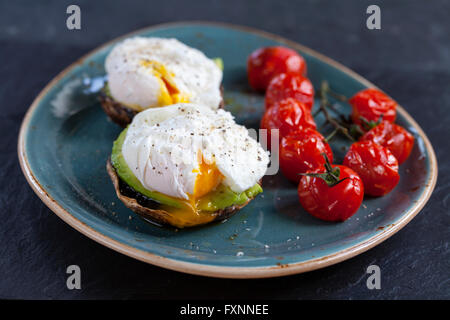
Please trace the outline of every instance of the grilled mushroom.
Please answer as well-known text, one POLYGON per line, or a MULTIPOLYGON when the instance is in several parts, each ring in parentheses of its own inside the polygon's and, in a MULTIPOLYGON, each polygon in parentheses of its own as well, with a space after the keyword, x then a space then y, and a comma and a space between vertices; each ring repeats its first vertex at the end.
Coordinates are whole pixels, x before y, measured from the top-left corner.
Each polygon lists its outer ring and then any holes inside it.
POLYGON ((176 215, 173 214, 161 208, 161 204, 136 191, 125 183, 118 175, 109 158, 106 165, 107 171, 113 183, 118 198, 130 209, 146 220, 162 225, 170 225, 178 228, 183 227, 191 227, 196 226, 214 221, 218 221, 226 219, 247 205, 253 198, 249 198, 245 203, 238 205, 233 205, 208 214, 201 223, 194 221, 190 224, 185 221, 178 221, 176 215))

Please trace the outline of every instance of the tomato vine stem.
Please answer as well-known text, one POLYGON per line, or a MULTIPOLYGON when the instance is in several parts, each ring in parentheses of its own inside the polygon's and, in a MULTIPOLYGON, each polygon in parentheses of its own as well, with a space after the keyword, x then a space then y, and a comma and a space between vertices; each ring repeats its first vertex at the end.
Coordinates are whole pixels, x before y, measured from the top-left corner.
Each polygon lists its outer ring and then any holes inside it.
POLYGON ((301 175, 320 178, 324 180, 329 187, 333 187, 349 178, 349 177, 343 178, 345 179, 340 179, 340 168, 338 167, 333 168, 329 160, 329 159, 325 153, 322 153, 322 156, 325 158, 325 162, 324 166, 326 171, 322 173, 299 173, 299 175, 301 175))
MULTIPOLYGON (((335 132, 330 135, 330 140, 337 132, 341 132, 345 136, 352 141, 356 140, 350 135, 349 130, 338 122, 335 118, 331 117, 327 109, 330 105, 327 95, 330 91, 330 89, 327 81, 322 81, 321 87, 319 91, 319 96, 320 100, 319 109, 316 113, 317 114, 321 112, 324 114, 326 121, 325 123, 328 123, 335 127, 335 132)), ((336 112, 338 110, 334 109, 336 112)), ((327 141, 329 140, 327 137, 327 141)))

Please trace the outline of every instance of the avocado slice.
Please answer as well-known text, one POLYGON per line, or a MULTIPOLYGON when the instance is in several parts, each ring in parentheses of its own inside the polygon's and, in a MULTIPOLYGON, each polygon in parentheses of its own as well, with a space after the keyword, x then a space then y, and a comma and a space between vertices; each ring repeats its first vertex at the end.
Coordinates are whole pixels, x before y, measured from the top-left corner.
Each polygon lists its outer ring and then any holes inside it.
POLYGON ((106 81, 104 84, 103 88, 102 89, 103 92, 107 97, 112 98, 111 92, 109 87, 109 83, 106 81))
MULTIPOLYGON (((125 129, 114 142, 111 157, 111 162, 118 176, 129 186, 139 193, 161 204, 176 208, 182 208, 186 206, 186 201, 168 196, 158 192, 149 190, 144 187, 136 177, 128 166, 122 154, 122 146, 126 136, 127 129, 125 129)), ((212 212, 236 205, 237 206, 241 205, 247 202, 263 191, 260 185, 258 183, 240 194, 233 191, 228 187, 222 184, 208 194, 197 200, 197 208, 201 211, 212 212)))
POLYGON ((218 57, 212 59, 217 66, 223 71, 224 69, 224 63, 222 58, 218 57))

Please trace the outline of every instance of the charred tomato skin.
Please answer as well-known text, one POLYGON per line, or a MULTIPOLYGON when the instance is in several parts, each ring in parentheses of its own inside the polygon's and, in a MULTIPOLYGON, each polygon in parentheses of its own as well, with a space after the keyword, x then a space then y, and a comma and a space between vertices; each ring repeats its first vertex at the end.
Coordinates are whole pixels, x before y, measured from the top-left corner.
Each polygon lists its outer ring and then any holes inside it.
POLYGON ((360 141, 371 141, 378 144, 383 146, 390 150, 397 159, 399 165, 406 161, 410 154, 414 145, 414 136, 405 129, 397 124, 391 123, 388 121, 382 121, 382 122, 364 134, 360 139, 360 141))
POLYGON ((257 49, 250 54, 247 60, 247 72, 249 84, 254 90, 261 91, 266 90, 273 77, 281 73, 295 73, 305 75, 307 70, 306 63, 303 57, 294 50, 280 46, 275 46, 273 47, 266 47, 257 49))
POLYGON ((384 93, 379 90, 370 88, 357 92, 349 101, 352 106, 352 112, 351 116, 352 120, 355 124, 361 124, 361 117, 365 118, 368 121, 378 121, 382 115, 382 119, 390 122, 394 122, 396 118, 396 113, 397 103, 384 93))
POLYGON ((364 184, 365 194, 372 196, 382 196, 387 194, 393 190, 398 183, 400 178, 398 171, 398 162, 394 155, 386 148, 371 141, 363 141, 352 144, 344 158, 343 165, 350 167, 353 170, 360 176, 364 184))
POLYGON ((271 148, 270 144, 271 138, 271 129, 279 129, 279 137, 280 139, 293 131, 302 130, 306 128, 316 129, 316 124, 311 114, 303 103, 291 98, 289 98, 277 102, 274 106, 266 111, 261 119, 260 128, 263 129, 267 129, 267 145, 270 150, 271 148))
POLYGON ((300 202, 303 208, 314 217, 327 221, 344 221, 356 213, 361 205, 364 197, 364 187, 361 179, 356 172, 346 166, 340 165, 332 165, 333 168, 339 167, 340 171, 340 175, 339 179, 345 179, 345 180, 331 187, 320 177, 302 176, 298 186, 298 194, 300 202))
POLYGON ((322 154, 325 153, 330 161, 333 162, 333 154, 329 145, 321 134, 317 130, 310 128, 307 128, 291 132, 282 138, 280 145, 279 162, 281 170, 285 177, 294 182, 298 183, 302 176, 298 173, 304 173, 311 172, 324 167, 325 160, 322 154))
POLYGON ((314 88, 309 79, 299 74, 287 73, 281 73, 273 78, 267 89, 265 97, 265 106, 266 110, 272 107, 278 101, 288 98, 292 98, 301 102, 304 104, 310 112, 314 104, 314 88))

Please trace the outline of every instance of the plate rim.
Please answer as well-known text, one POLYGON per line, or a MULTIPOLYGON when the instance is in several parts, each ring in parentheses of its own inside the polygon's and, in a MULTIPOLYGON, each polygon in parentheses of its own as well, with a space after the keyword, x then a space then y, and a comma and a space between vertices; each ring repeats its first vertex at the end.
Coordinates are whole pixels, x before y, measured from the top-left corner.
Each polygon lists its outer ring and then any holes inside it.
POLYGON ((367 239, 350 247, 319 258, 312 259, 301 262, 272 266, 258 267, 224 266, 217 266, 176 260, 141 250, 113 239, 94 229, 73 216, 51 197, 35 177, 28 162, 25 146, 25 140, 29 127, 29 122, 41 100, 55 84, 74 68, 79 65, 87 58, 95 54, 104 48, 116 42, 142 32, 171 27, 202 25, 238 30, 272 39, 291 47, 307 53, 347 74, 368 87, 380 89, 366 79, 340 63, 310 48, 275 34, 251 27, 220 22, 202 21, 195 20, 164 23, 142 28, 110 40, 85 54, 80 58, 65 68, 48 83, 40 92, 29 107, 22 121, 20 128, 17 148, 20 167, 27 181, 33 190, 49 209, 76 230, 95 241, 113 250, 146 263, 175 271, 208 277, 241 279, 248 278, 264 278, 284 276, 311 271, 335 264, 351 258, 372 248, 387 239, 400 230, 419 213, 429 199, 436 184, 438 172, 437 159, 433 148, 428 138, 422 129, 403 107, 399 105, 397 110, 415 129, 424 142, 429 158, 430 173, 421 196, 410 210, 404 213, 396 224, 386 228, 367 239))

